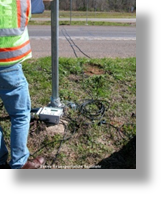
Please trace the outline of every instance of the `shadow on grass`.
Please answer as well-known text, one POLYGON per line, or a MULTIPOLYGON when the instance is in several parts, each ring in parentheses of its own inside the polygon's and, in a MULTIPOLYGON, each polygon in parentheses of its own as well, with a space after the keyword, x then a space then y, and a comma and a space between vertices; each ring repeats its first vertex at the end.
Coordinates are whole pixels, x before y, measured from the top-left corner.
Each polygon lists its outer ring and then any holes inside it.
POLYGON ((96 166, 98 166, 101 168, 96 168, 94 167, 89 169, 136 169, 136 136, 133 138, 125 145, 123 147, 120 151, 113 153, 110 157, 106 158, 99 162, 96 166))

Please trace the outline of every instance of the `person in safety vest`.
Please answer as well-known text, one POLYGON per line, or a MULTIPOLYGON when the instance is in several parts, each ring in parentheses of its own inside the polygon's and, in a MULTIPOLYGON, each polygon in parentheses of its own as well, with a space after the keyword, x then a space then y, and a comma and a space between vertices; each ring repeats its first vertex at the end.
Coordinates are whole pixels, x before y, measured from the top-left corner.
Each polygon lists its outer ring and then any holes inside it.
POLYGON ((43 157, 39 157, 33 160, 29 160, 29 151, 27 147, 27 141, 30 122, 30 112, 31 108, 30 97, 28 88, 28 84, 24 75, 22 69, 21 63, 32 56, 27 26, 31 13, 31 4, 30 0, 0 0, 0 97, 11 119, 11 159, 9 163, 7 163, 8 159, 8 151, 5 145, 1 126, 0 129, 0 168, 3 169, 9 168, 14 169, 36 169, 43 165, 45 161, 43 157))

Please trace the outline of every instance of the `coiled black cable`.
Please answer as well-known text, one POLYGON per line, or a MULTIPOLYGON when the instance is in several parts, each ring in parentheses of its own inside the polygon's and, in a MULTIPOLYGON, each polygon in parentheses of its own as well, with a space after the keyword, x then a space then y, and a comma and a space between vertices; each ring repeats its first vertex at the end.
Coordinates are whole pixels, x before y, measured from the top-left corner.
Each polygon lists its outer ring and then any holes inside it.
POLYGON ((79 105, 79 112, 85 116, 87 118, 92 121, 97 120, 99 120, 104 116, 105 110, 106 112, 109 107, 109 103, 106 101, 99 100, 87 99, 89 100, 85 100, 82 104, 79 105), (105 102, 108 104, 108 108, 102 103, 105 102))

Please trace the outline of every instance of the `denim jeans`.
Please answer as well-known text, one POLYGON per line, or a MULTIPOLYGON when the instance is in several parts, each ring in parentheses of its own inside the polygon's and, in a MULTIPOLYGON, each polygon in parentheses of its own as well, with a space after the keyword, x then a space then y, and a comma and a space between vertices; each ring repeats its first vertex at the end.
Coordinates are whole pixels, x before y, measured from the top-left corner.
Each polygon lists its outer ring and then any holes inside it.
MULTIPOLYGON (((27 81, 23 73, 21 63, 20 65, 19 63, 12 66, 4 67, 0 67, 0 97, 2 100, 6 110, 8 113, 11 119, 11 136, 10 134, 11 141, 10 145, 11 151, 11 159, 9 164, 12 169, 18 169, 22 167, 26 162, 28 159, 29 155, 29 151, 27 147, 27 143, 30 121, 30 115, 31 105, 27 81)), ((0 164, 4 164, 7 160, 8 155, 8 151, 5 145, 2 128, 0 126, 0 164)))

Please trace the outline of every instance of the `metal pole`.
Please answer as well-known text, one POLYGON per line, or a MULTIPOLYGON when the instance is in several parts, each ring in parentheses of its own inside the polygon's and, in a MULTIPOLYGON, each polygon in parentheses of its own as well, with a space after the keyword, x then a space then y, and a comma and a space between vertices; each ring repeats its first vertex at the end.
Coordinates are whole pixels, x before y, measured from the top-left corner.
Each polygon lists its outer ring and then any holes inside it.
POLYGON ((60 107, 63 105, 60 103, 59 92, 59 46, 58 48, 59 44, 59 0, 53 0, 51 3, 51 47, 52 65, 52 92, 51 103, 52 107, 60 107))
POLYGON ((95 19, 96 17, 96 0, 95 0, 94 9, 95 15, 95 19))
POLYGON ((70 24, 71 26, 72 18, 72 0, 70 0, 70 24))
POLYGON ((86 0, 87 2, 86 7, 87 5, 86 12, 86 25, 88 25, 88 0, 86 0))

